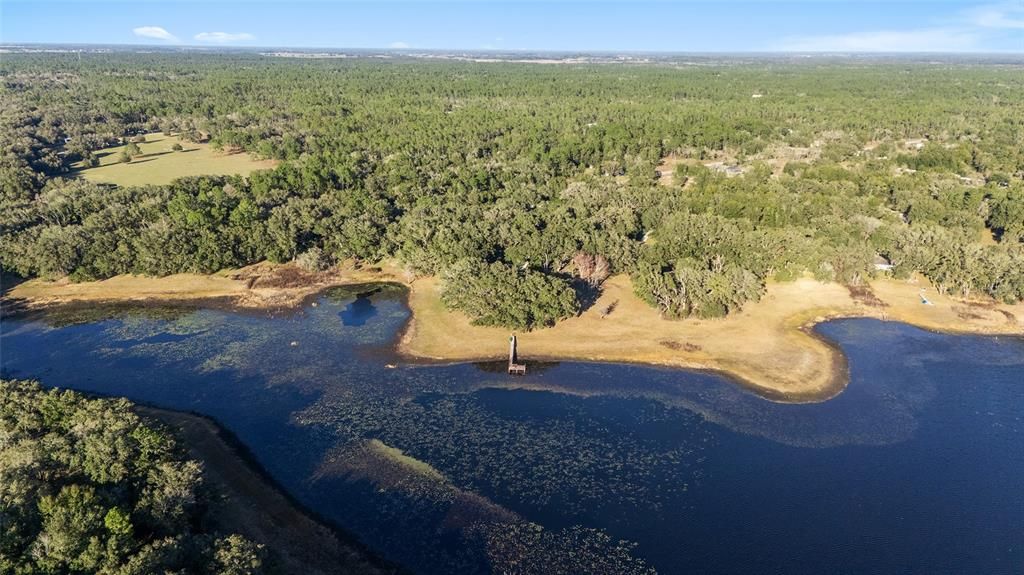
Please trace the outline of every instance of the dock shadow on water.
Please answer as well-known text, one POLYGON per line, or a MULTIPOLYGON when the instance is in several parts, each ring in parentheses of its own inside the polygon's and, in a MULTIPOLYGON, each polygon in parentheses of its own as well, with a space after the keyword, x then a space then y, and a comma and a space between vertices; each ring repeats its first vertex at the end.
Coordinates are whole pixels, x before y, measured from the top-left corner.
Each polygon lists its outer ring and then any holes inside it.
POLYGON ((100 312, 4 318, 1 335, 3 374, 214 416, 250 448, 257 461, 299 501, 352 532, 381 553, 421 573, 648 573, 833 572, 836 564, 851 572, 935 572, 1019 573, 1024 561, 1024 499, 1018 495, 1024 468, 1024 344, 1021 338, 946 336, 875 320, 839 320, 819 326, 818 333, 840 344, 850 359, 852 383, 837 397, 821 404, 791 405, 769 402, 714 374, 629 365, 531 361, 528 376, 508 377, 505 362, 436 366, 403 363, 388 350, 409 316, 401 286, 383 284, 330 289, 298 312, 273 316, 210 308, 109 308, 100 312))
MULTIPOLYGON (((480 361, 471 363, 481 372, 488 374, 497 374, 508 375, 508 360, 495 360, 493 361, 480 361)), ((530 361, 529 368, 532 373, 536 375, 557 368, 561 362, 547 361, 530 361)))

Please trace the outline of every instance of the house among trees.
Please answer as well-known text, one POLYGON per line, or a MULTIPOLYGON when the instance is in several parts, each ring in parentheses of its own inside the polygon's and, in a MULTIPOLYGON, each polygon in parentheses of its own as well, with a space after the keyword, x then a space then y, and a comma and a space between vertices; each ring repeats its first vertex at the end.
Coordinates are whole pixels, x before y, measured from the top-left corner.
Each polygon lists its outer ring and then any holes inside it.
POLYGON ((875 270, 888 272, 892 270, 894 266, 889 259, 877 253, 874 258, 873 264, 875 270))
POLYGON ((727 176, 731 177, 743 174, 744 170, 741 166, 734 164, 727 164, 724 162, 719 161, 705 164, 705 167, 724 174, 727 176))

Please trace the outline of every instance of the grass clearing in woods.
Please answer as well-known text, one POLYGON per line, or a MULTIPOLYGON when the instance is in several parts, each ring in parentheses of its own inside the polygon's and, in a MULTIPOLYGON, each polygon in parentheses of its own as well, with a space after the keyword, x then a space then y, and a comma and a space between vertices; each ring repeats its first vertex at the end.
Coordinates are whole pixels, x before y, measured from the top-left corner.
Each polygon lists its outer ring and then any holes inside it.
POLYGON ((204 175, 247 175, 253 171, 274 168, 278 163, 274 160, 256 160, 246 153, 227 153, 214 151, 209 144, 186 142, 175 136, 168 136, 158 132, 144 135, 147 141, 137 144, 143 154, 135 157, 130 163, 122 163, 120 157, 128 144, 96 151, 100 166, 87 168, 80 162, 74 165, 76 169, 73 173, 93 182, 115 184, 121 186, 164 185, 180 177, 204 175), (171 149, 177 142, 183 149, 177 152, 171 149))

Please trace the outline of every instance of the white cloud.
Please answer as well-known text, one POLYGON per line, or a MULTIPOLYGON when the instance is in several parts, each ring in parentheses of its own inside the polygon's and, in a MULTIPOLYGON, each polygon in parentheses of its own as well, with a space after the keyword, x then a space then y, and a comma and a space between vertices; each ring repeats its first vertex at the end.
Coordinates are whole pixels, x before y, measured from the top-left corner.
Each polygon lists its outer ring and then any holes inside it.
POLYGON ((1024 29, 1024 3, 1016 2, 1011 4, 1009 3, 984 6, 974 9, 969 13, 971 21, 975 26, 986 28, 1009 29, 1024 29))
POLYGON ((809 52, 956 52, 979 50, 979 35, 967 30, 936 28, 931 29, 905 30, 901 31, 893 30, 858 32, 845 34, 810 36, 790 38, 783 41, 777 48, 784 51, 809 52))
MULTIPOLYGON (((991 49, 994 41, 1005 40, 1006 31, 1024 29, 1024 0, 1011 0, 1007 2, 979 6, 961 11, 954 17, 930 27, 905 30, 873 30, 830 35, 812 35, 786 38, 772 48, 785 51, 826 52, 967 52, 991 49)), ((1024 42, 1018 42, 1018 46, 1024 47, 1024 42)))
POLYGON ((407 49, 411 47, 410 45, 404 42, 400 41, 390 43, 388 47, 391 49, 407 49))
POLYGON ((145 38, 162 40, 172 42, 179 42, 178 38, 163 28, 158 26, 143 26, 139 27, 133 28, 133 33, 137 36, 145 38))
POLYGON ((195 35, 194 39, 201 42, 205 42, 223 44, 234 42, 239 42, 252 40, 256 37, 249 33, 206 32, 202 32, 195 35))

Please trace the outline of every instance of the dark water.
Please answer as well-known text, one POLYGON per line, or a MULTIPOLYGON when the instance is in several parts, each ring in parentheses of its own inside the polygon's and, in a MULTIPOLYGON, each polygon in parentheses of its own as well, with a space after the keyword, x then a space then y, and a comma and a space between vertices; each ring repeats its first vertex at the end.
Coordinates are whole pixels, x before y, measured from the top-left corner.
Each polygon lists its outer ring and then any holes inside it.
POLYGON ((307 506, 352 531, 383 554, 424 573, 527 571, 539 572, 642 572, 650 566, 662 573, 1024 573, 1024 339, 937 335, 899 324, 865 320, 832 321, 818 330, 840 344, 850 359, 852 382, 840 396, 821 404, 787 405, 769 402, 717 376, 687 371, 589 363, 532 364, 529 377, 512 379, 491 365, 418 366, 400 364, 389 347, 408 315, 399 288, 329 291, 314 306, 280 317, 213 310, 101 310, 3 321, 0 344, 4 374, 211 415, 233 431, 281 484, 307 506))

